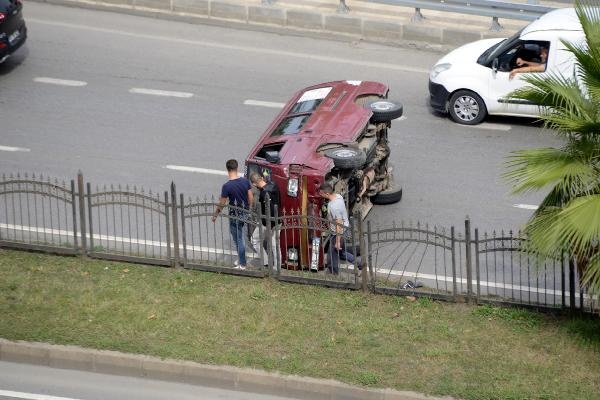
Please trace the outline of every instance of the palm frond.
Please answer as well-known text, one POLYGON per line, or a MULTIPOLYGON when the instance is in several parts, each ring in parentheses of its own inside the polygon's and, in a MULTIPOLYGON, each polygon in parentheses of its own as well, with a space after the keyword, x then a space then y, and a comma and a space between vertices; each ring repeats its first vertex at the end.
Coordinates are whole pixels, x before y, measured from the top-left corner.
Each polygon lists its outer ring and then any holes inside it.
POLYGON ((583 275, 581 279, 583 284, 591 288, 593 292, 597 292, 600 288, 600 251, 596 251, 596 253, 589 259, 583 275))
POLYGON ((595 194, 586 196, 579 197, 573 200, 564 208, 560 212, 561 224, 565 238, 575 249, 582 249, 589 248, 591 243, 595 240, 597 241, 600 237, 600 194, 595 194))

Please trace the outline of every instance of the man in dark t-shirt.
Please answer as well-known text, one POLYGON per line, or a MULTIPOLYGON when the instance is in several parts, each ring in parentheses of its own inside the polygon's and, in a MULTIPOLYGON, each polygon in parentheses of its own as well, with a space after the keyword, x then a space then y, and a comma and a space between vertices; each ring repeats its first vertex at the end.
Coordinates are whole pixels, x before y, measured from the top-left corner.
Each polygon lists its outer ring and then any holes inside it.
MULTIPOLYGON (((271 235, 270 239, 271 243, 272 255, 275 266, 277 263, 277 247, 276 232, 275 228, 277 215, 275 210, 279 210, 280 204, 279 187, 272 182, 267 182, 261 174, 255 173, 250 174, 250 180, 253 186, 259 189, 260 192, 259 197, 260 209, 263 216, 261 223, 265 228, 267 225, 267 221, 265 216, 267 215, 267 203, 269 203, 268 214, 271 218, 271 235)), ((262 245, 259 233, 260 229, 255 229, 251 239, 252 244, 257 251, 260 247, 262 245)), ((263 262, 264 265, 268 265, 266 258, 263 262)), ((265 236, 268 230, 263 229, 265 236)))
POLYGON ((250 182, 244 177, 238 176, 238 164, 235 159, 231 159, 226 162, 226 167, 229 179, 222 187, 219 203, 212 218, 213 224, 225 204, 229 203, 229 226, 232 239, 238 253, 239 260, 235 264, 238 269, 246 269, 246 261, 244 237, 244 224, 248 217, 248 210, 249 206, 253 201, 253 196, 250 182))

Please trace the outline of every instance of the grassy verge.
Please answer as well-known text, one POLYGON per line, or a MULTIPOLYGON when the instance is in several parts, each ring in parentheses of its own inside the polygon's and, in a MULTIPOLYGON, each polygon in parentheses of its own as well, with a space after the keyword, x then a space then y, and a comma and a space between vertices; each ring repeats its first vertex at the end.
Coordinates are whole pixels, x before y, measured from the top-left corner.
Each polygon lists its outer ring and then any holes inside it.
POLYGON ((204 273, 0 250, 0 337, 108 349, 209 363, 253 367, 315 377, 331 378, 354 384, 450 395, 467 399, 597 399, 600 392, 600 322, 596 319, 559 318, 521 310, 440 303, 422 299, 413 302, 401 297, 380 296, 308 286, 284 284, 273 281, 204 273))

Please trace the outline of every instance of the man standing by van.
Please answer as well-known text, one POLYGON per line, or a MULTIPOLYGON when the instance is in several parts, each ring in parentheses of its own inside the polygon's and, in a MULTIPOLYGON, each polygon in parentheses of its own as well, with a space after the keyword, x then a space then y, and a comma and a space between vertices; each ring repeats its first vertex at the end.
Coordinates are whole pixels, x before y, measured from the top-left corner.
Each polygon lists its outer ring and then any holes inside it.
MULTIPOLYGON (((341 195, 335 193, 331 184, 325 182, 320 185, 319 190, 319 195, 328 201, 327 212, 327 217, 330 222, 330 236, 328 252, 328 271, 336 275, 339 274, 339 269, 340 259, 350 262, 360 264, 360 261, 351 253, 347 251, 344 237, 349 226, 349 221, 348 214, 344 200, 341 195)), ((362 267, 357 265, 359 269, 362 267)))
POLYGON ((220 199, 219 203, 212 218, 213 224, 227 202, 229 202, 229 226, 232 239, 238 253, 239 260, 235 263, 237 269, 246 269, 246 261, 244 237, 244 228, 245 222, 248 218, 248 210, 249 206, 253 201, 253 196, 250 183, 245 177, 238 176, 238 163, 235 159, 231 159, 226 162, 226 167, 229 179, 222 187, 220 199))
MULTIPOLYGON (((280 205, 279 187, 272 182, 267 182, 264 177, 255 172, 250 174, 250 180, 252 185, 256 187, 260 191, 259 198, 259 203, 261 214, 263 217, 261 223, 264 228, 262 231, 266 233, 267 222, 265 217, 267 214, 267 203, 269 203, 269 215, 272 219, 270 224, 271 234, 269 239, 271 243, 272 255, 275 266, 277 263, 277 244, 275 228, 276 224, 274 218, 277 218, 276 211, 278 212, 280 205)), ((258 251, 262 245, 260 235, 259 236, 260 229, 256 228, 253 233, 251 240, 252 244, 258 253, 258 251)), ((263 261, 264 266, 268 265, 268 258, 263 261)))

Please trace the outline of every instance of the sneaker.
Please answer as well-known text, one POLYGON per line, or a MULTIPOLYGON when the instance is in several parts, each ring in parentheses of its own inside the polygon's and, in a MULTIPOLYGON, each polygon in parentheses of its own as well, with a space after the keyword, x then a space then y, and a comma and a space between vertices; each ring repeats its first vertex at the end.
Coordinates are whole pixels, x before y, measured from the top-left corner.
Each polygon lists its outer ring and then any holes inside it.
POLYGON ((242 270, 246 270, 246 266, 242 265, 237 265, 233 268, 235 269, 242 270))

